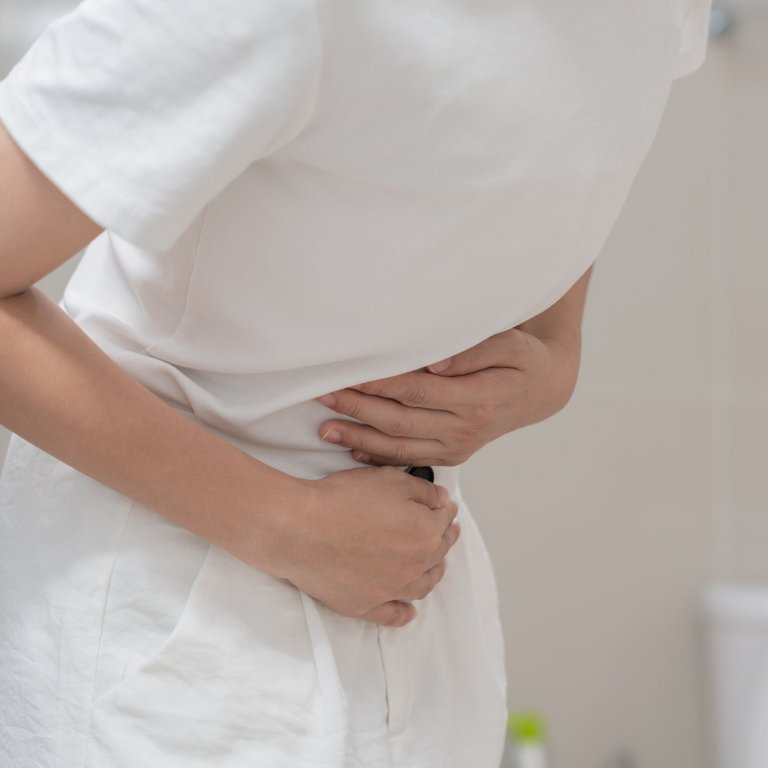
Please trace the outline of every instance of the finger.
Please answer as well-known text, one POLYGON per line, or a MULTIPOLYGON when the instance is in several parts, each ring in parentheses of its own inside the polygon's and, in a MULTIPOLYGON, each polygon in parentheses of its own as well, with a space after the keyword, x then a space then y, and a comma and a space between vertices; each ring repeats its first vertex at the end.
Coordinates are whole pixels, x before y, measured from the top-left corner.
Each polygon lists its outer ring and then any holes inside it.
POLYGON ((448 553, 457 541, 460 535, 460 523, 454 519, 444 533, 439 547, 436 551, 428 564, 428 568, 434 567, 445 559, 448 553))
POLYGON ((391 466, 395 467, 414 466, 431 466, 444 465, 443 460, 438 457, 428 457, 415 459, 402 463, 393 458, 377 455, 370 455, 357 450, 351 450, 352 458, 359 462, 375 466, 391 466))
POLYGON ((394 437, 383 433, 372 427, 345 421, 331 421, 321 425, 320 434, 324 440, 370 455, 376 455, 387 459, 385 463, 395 466, 424 465, 443 462, 436 460, 446 453, 446 445, 439 440, 405 437, 394 437))
POLYGON ((406 601, 423 599, 434 589, 444 576, 446 569, 446 561, 442 559, 439 563, 429 569, 420 577, 404 587, 401 593, 397 595, 397 599, 406 601))
POLYGON ((395 460, 380 456, 367 454, 359 450, 352 450, 351 455, 356 461, 374 466, 403 466, 397 464, 395 460))
MULTIPOLYGON (((436 434, 443 434, 450 426, 449 422, 458 420, 455 415, 443 409, 428 409, 404 405, 393 399, 365 394, 354 389, 348 388, 321 396, 316 399, 333 411, 349 417, 391 436, 414 437, 428 438, 436 434)), ((321 437, 328 428, 325 424, 321 428, 321 437)), ((333 428, 339 428, 335 422, 333 428)))
POLYGON ((451 500, 446 504, 432 511, 439 515, 442 528, 444 533, 449 530, 457 515, 459 510, 458 504, 452 500, 451 500))
POLYGON ((513 368, 523 364, 530 353, 530 335, 516 328, 512 328, 490 337, 476 345, 453 356, 427 366, 427 372, 444 376, 452 376, 463 375, 494 367, 509 367, 513 368))
MULTIPOLYGON (((448 490, 444 487, 407 473, 402 473, 407 484, 410 500, 434 510, 440 510, 454 504, 450 497, 448 490)), ((443 527, 447 529, 448 523, 443 527)))
MULTIPOLYGON (((440 499, 446 501, 438 506, 433 506, 429 505, 433 514, 437 517, 436 522, 443 535, 449 530, 457 515, 459 510, 458 504, 451 499, 447 490, 437 485, 440 493, 440 499)), ((441 541, 440 545, 436 551, 441 551, 445 542, 441 541)), ((430 566, 436 563, 433 557, 433 562, 429 563, 430 566)), ((423 480, 424 484, 429 481, 423 480)))
POLYGON ((397 601, 390 601, 377 607, 360 617, 363 620, 377 624, 392 627, 401 627, 415 618, 417 613, 415 607, 411 604, 407 602, 397 601))
POLYGON ((441 378, 430 373, 417 371, 401 374, 397 376, 370 381, 349 388, 365 394, 391 399, 411 408, 421 408, 431 410, 453 412, 453 407, 466 401, 464 390, 457 387, 457 382, 441 378))

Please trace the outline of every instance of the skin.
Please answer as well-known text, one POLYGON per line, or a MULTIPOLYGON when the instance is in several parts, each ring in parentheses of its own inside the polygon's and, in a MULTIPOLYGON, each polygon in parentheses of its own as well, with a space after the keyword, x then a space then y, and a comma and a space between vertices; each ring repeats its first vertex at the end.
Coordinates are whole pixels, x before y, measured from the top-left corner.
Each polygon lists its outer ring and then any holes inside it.
MULTIPOLYGON (((447 554, 458 538, 457 507, 445 489, 385 465, 336 473, 316 482, 294 478, 261 463, 181 415, 124 372, 34 283, 84 248, 103 228, 81 211, 37 169, 0 125, 0 424, 83 473, 142 504, 222 548, 249 565, 286 579, 342 615, 394 627, 410 622, 417 615, 413 602, 430 594, 445 573, 447 554)), ((509 397, 516 368, 499 362, 507 347, 491 339, 481 353, 472 351, 441 374, 426 374, 425 400, 408 405, 396 400, 394 387, 410 381, 410 373, 373 391, 352 393, 407 408, 407 412, 457 409, 456 415, 465 425, 479 423, 454 391, 438 410, 432 384, 472 384, 466 391, 495 392, 485 403, 509 397), (504 386, 491 384, 489 371, 507 371, 504 386), (480 361, 480 368, 470 375, 463 369, 473 360, 480 361)), ((428 451, 417 451, 411 442, 397 458, 421 457, 455 461, 500 428, 488 428, 474 441, 454 442, 446 420, 428 412, 423 436, 410 439, 431 441, 428 451), (433 442, 446 446, 434 457, 433 442)), ((568 310, 569 323, 547 312, 519 328, 551 341, 576 317, 568 310)), ((538 362, 528 370, 560 372, 562 359, 539 350, 538 362)), ((387 447, 376 447, 381 464, 395 462, 387 447)), ((514 423, 507 413, 502 429, 514 423)))
POLYGON ((453 466, 463 463, 486 444, 504 434, 550 417, 566 405, 574 390, 579 370, 582 320, 588 285, 592 271, 592 266, 557 303, 544 312, 514 328, 495 335, 453 357, 428 366, 426 370, 368 382, 316 398, 332 411, 355 420, 333 418, 323 423, 318 431, 324 440, 348 447, 357 461, 374 465, 453 466))
POLYGON ((220 547, 246 563, 287 580, 342 615, 397 628, 416 616, 414 603, 431 592, 445 573, 445 557, 458 538, 457 506, 444 489, 390 467, 369 468, 336 473, 316 482, 286 475, 258 461, 181 415, 127 374, 91 340, 67 314, 32 284, 84 248, 102 229, 45 178, 0 125, 0 422, 18 435, 85 474, 144 505, 220 547))

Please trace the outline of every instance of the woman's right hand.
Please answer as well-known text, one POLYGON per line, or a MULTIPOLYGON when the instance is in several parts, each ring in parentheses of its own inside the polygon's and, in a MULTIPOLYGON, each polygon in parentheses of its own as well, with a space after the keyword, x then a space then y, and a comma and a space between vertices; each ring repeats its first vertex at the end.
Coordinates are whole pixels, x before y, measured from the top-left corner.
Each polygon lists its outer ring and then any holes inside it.
POLYGON ((446 569, 445 556, 459 537, 459 524, 454 519, 459 509, 446 489, 392 467, 342 470, 317 481, 306 481, 307 501, 285 517, 286 525, 277 547, 281 562, 272 572, 287 579, 297 587, 340 614, 388 626, 402 626, 415 618, 416 610, 410 601, 424 598, 440 581, 446 569))

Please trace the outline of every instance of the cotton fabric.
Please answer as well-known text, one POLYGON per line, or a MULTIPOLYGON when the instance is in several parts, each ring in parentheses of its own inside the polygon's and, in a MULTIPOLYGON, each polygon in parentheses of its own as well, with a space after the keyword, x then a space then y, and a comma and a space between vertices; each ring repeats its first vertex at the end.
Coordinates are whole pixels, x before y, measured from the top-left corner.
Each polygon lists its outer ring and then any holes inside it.
MULTIPOLYGON (((312 398, 344 386, 420 368, 538 314, 558 299, 595 260, 652 140, 674 77, 692 72, 705 56, 707 0, 468 2, 464 0, 184 0, 85 0, 75 11, 52 25, 0 86, 0 120, 33 162, 105 231, 87 248, 60 305, 125 371, 196 423, 282 471, 312 479, 358 465, 348 451, 320 440, 317 427, 332 414, 312 398)), ((418 619, 393 631, 338 616, 288 584, 256 570, 15 436, 0 484, 0 703, 0 759, 9 766, 273 766, 497 768, 505 718, 505 677, 496 588, 485 548, 466 505, 460 504, 463 535, 449 555, 447 576, 419 606, 418 619)), ((457 469, 438 468, 438 479, 460 500, 457 469)))

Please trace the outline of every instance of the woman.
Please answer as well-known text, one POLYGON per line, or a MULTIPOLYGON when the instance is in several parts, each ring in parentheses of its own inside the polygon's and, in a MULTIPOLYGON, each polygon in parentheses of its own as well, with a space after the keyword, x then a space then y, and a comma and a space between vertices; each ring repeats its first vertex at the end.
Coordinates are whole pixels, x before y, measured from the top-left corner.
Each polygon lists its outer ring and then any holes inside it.
POLYGON ((47 31, 0 87, 0 393, 0 418, 14 433, 0 486, 0 674, 3 766, 161 766, 496 767, 500 757, 505 711, 505 678, 495 585, 483 542, 461 498, 455 466, 490 438, 558 411, 569 397, 578 368, 579 330, 588 274, 655 132, 673 77, 693 70, 704 56, 706 1, 499 3, 297 0, 223 1, 87 0, 47 31), (57 308, 32 285, 84 246, 87 251, 57 308), (434 466, 435 483, 400 470, 409 465, 434 466))

